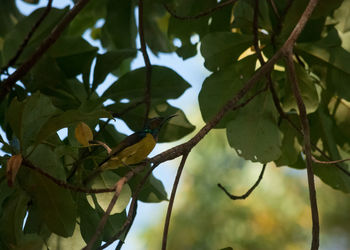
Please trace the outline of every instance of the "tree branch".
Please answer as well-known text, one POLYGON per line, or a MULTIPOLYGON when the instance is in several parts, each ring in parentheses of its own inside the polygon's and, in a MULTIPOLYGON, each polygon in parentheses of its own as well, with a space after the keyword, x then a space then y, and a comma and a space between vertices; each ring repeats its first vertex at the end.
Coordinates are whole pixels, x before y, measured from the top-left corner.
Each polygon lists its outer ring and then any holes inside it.
POLYGON ((142 188, 145 184, 147 180, 153 171, 158 165, 159 164, 154 164, 150 169, 145 175, 142 180, 138 183, 138 185, 134 191, 132 198, 132 200, 129 208, 127 220, 124 223, 120 230, 110 239, 103 245, 98 249, 103 249, 109 246, 110 245, 119 238, 124 231, 127 230, 127 229, 129 225, 132 221, 132 219, 136 205, 138 196, 142 188))
POLYGON ((109 216, 114 206, 118 199, 123 187, 135 174, 140 172, 144 169, 145 165, 141 165, 132 169, 134 171, 130 171, 124 176, 120 179, 118 181, 115 185, 115 192, 113 197, 109 204, 108 208, 107 209, 102 217, 96 230, 94 234, 91 238, 87 245, 82 249, 85 250, 91 250, 94 244, 103 230, 107 222, 109 216))
POLYGON ((309 3, 304 11, 297 24, 286 41, 280 49, 276 52, 274 56, 270 59, 259 69, 255 73, 245 84, 241 90, 230 100, 229 100, 213 118, 201 128, 199 132, 187 142, 179 145, 163 152, 157 155, 150 159, 150 162, 155 163, 159 163, 173 159, 182 155, 187 151, 192 148, 213 128, 217 125, 227 112, 233 108, 242 98, 258 81, 272 70, 274 65, 280 58, 285 50, 293 47, 294 43, 299 36, 306 23, 312 12, 316 6, 318 0, 310 0, 309 3))
POLYGON ((182 20, 193 20, 209 15, 218 10, 228 5, 233 4, 239 0, 228 0, 219 4, 214 7, 199 13, 199 14, 192 16, 181 16, 177 15, 174 11, 170 9, 168 5, 164 4, 163 5, 164 7, 174 18, 182 20))
POLYGON ((259 176, 257 180, 254 184, 245 194, 238 196, 230 194, 220 183, 217 184, 219 188, 221 188, 226 194, 229 198, 233 200, 246 199, 255 189, 260 183, 263 177, 266 166, 266 162, 263 166, 259 176))
POLYGON ((2 68, 0 74, 2 74, 6 71, 7 71, 9 67, 13 66, 21 55, 28 43, 31 38, 35 32, 36 31, 47 16, 49 13, 51 9, 53 0, 48 0, 47 6, 46 7, 44 11, 40 17, 29 32, 23 41, 19 48, 17 52, 9 61, 7 65, 2 68))
POLYGON ((313 162, 321 164, 335 164, 344 162, 349 161, 350 161, 350 158, 337 160, 331 161, 321 161, 312 156, 312 158, 311 156, 313 162))
POLYGON ((75 186, 70 184, 64 181, 57 179, 51 175, 47 173, 41 169, 37 167, 29 161, 25 159, 23 159, 22 164, 24 166, 31 169, 44 176, 59 186, 76 192, 89 193, 99 193, 114 192, 115 190, 115 188, 93 189, 91 189, 75 186))
POLYGON ((33 67, 44 54, 58 39, 64 30, 89 1, 90 0, 79 0, 69 12, 65 16, 61 22, 57 24, 50 34, 41 44, 31 57, 26 60, 17 70, 6 79, 5 79, 1 85, 0 92, 0 103, 4 99, 7 94, 16 83, 19 80, 33 67))
POLYGON ((145 114, 144 125, 146 125, 148 118, 151 105, 151 84, 152 70, 152 66, 147 52, 147 48, 144 35, 143 18, 143 0, 139 0, 138 12, 139 14, 139 33, 140 39, 141 49, 145 64, 146 70, 146 81, 145 79, 146 85, 144 98, 144 102, 146 106, 146 110, 145 114))
POLYGON ((319 246, 319 220, 317 204, 315 184, 314 181, 314 176, 312 166, 311 141, 310 143, 310 133, 308 120, 305 106, 300 93, 300 90, 294 66, 292 48, 286 51, 286 63, 288 78, 289 78, 293 93, 296 100, 299 112, 300 120, 303 131, 303 134, 306 159, 306 163, 308 182, 310 203, 311 207, 312 219, 312 239, 311 250, 316 250, 319 246))
POLYGON ((162 250, 166 250, 167 240, 168 231, 170 222, 171 214, 173 206, 176 193, 178 185, 186 160, 188 156, 189 152, 186 152, 183 156, 178 169, 177 172, 174 182, 171 195, 169 202, 166 216, 163 233, 162 248, 162 250))
MULTIPOLYGON (((131 221, 127 227, 125 231, 125 237, 126 237, 130 229, 134 222, 135 218, 137 214, 137 199, 134 207, 134 208, 132 212, 132 216, 131 221)), ((120 250, 125 242, 125 238, 124 240, 119 240, 118 245, 117 245, 115 250, 120 250)))

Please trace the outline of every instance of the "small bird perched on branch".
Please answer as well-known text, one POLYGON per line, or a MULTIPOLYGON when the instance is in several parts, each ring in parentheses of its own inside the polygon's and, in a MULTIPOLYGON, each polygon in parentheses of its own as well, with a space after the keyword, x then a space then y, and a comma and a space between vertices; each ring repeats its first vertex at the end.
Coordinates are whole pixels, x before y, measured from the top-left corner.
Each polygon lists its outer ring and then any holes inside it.
MULTIPOLYGON (((154 148, 157 142, 159 132, 162 127, 168 120, 172 118, 177 115, 173 115, 166 118, 162 117, 157 117, 149 119, 146 124, 143 130, 134 133, 130 135, 120 142, 116 147, 111 150, 105 144, 102 146, 106 147, 109 152, 109 156, 105 160, 99 164, 99 168, 95 171, 87 178, 85 182, 86 182, 102 171, 110 169, 114 169, 125 166, 129 166, 134 165, 143 161, 151 152, 154 148)), ((101 143, 98 144, 102 145, 101 143)))

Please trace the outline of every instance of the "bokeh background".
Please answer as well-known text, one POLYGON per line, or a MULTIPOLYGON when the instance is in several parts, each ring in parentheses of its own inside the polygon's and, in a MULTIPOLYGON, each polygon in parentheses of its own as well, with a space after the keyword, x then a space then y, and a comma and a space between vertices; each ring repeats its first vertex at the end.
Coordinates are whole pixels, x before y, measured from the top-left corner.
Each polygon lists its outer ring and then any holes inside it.
MULTIPOLYGON (((216 186, 219 182, 235 195, 244 194, 256 180, 263 166, 239 158, 233 149, 228 146, 224 131, 216 130, 211 132, 191 153, 185 167, 177 194, 169 231, 168 250, 187 249, 219 249, 231 246, 234 250, 251 250, 282 249, 291 250, 308 249, 311 241, 311 215, 309 206, 306 171, 268 165, 263 180, 254 192, 245 200, 231 200, 216 186)), ((349 195, 335 190, 324 184, 316 177, 321 227, 321 250, 350 250, 350 202, 349 195)), ((197 131, 203 124, 199 110, 197 97, 203 81, 210 73, 203 67, 203 59, 199 56, 183 61, 174 54, 160 54, 157 58, 149 51, 152 64, 164 65, 173 69, 193 86, 180 98, 170 103, 184 110, 191 123, 196 125, 197 131)), ((167 202, 156 204, 139 203, 136 219, 123 247, 127 250, 160 249, 167 202)), ((162 180, 169 195, 179 161, 174 160, 161 165, 154 174, 162 180)), ((15 0, 23 14, 30 14, 38 5, 27 4, 20 0, 15 0)), ((119 131, 128 134, 132 132, 120 119, 113 123, 119 131)), ((151 154, 154 155, 181 142, 181 141, 169 144, 159 144, 151 154)), ((54 0, 54 6, 60 8, 74 4, 70 0, 54 0)), ((145 64, 140 53, 132 65, 133 70, 145 64)), ((116 78, 110 75, 98 92, 102 93, 116 78)), ((84 38, 102 51, 100 44, 90 38, 90 31, 86 31, 84 38)), ((64 129, 59 132, 61 137, 67 136, 64 129)), ((42 0, 38 6, 45 6, 48 1, 42 0)), ((95 26, 102 26, 104 20, 100 20, 95 26)), ((193 43, 198 42, 198 37, 192 36, 193 43)), ((107 249, 115 249, 115 244, 107 249)))

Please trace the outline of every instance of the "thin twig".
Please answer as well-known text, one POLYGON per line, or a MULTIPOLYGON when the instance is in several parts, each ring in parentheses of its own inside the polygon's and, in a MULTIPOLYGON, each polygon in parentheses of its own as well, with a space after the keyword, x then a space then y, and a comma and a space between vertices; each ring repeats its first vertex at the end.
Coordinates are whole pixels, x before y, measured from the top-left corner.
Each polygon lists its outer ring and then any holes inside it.
POLYGON ((265 87, 258 91, 250 97, 244 102, 240 104, 238 104, 232 108, 233 111, 244 107, 245 106, 249 103, 256 97, 260 94, 264 92, 268 89, 268 88, 267 84, 265 87))
POLYGON ((145 114, 144 125, 146 125, 148 118, 150 110, 151 104, 151 84, 152 70, 152 66, 148 55, 147 50, 144 34, 143 15, 143 0, 139 0, 138 12, 139 16, 139 32, 141 49, 146 69, 146 74, 145 81, 146 85, 145 89, 144 102, 146 106, 146 110, 145 114))
POLYGON ((237 196, 230 193, 219 183, 217 184, 219 188, 220 188, 226 193, 229 198, 233 200, 246 199, 255 189, 260 183, 263 177, 266 166, 266 162, 263 166, 261 171, 257 180, 254 184, 245 194, 237 196))
POLYGON ((79 0, 69 12, 65 16, 62 21, 55 26, 51 33, 40 45, 30 58, 29 58, 13 73, 6 79, 5 79, 1 85, 0 92, 0 103, 10 91, 17 81, 21 79, 37 62, 44 54, 58 39, 62 33, 70 23, 89 1, 90 0, 79 0))
MULTIPOLYGON (((125 238, 128 234, 133 224, 137 214, 137 206, 138 204, 136 200, 135 206, 132 213, 132 218, 130 223, 127 227, 125 231, 125 238)), ((125 239, 123 240, 119 240, 118 244, 115 249, 116 250, 120 250, 125 242, 125 239)))
POLYGON ((138 184, 135 190, 134 191, 128 213, 128 216, 126 220, 121 228, 117 233, 98 249, 103 249, 107 247, 113 243, 115 241, 120 238, 121 234, 126 230, 132 221, 133 214, 136 206, 137 200, 139 194, 146 182, 149 177, 153 171, 159 164, 154 164, 149 170, 138 184))
POLYGON ((168 233, 170 222, 171 215, 173 206, 178 185, 186 160, 188 156, 189 152, 186 152, 183 156, 179 166, 177 172, 174 182, 172 190, 171 195, 169 202, 167 211, 166 216, 163 233, 162 248, 162 250, 166 250, 167 240, 168 233))
POLYGON ((218 10, 223 8, 224 7, 234 3, 238 1, 239 0, 227 0, 227 1, 220 3, 214 7, 207 10, 203 11, 196 15, 190 16, 180 16, 176 14, 173 10, 171 10, 169 6, 165 4, 163 5, 164 7, 174 18, 182 20, 193 20, 209 15, 218 10))
POLYGON ((35 171, 41 175, 45 176, 47 178, 59 186, 76 192, 89 193, 99 193, 114 192, 115 190, 115 188, 114 187, 110 188, 98 189, 91 189, 75 186, 68 183, 64 181, 57 179, 51 175, 47 173, 41 169, 37 167, 32 163, 29 161, 25 159, 24 159, 22 163, 22 165, 35 171))
POLYGON ((314 176, 312 166, 312 159, 311 148, 310 135, 309 124, 306 111, 305 105, 302 98, 294 66, 292 47, 286 51, 285 58, 286 56, 286 62, 287 72, 295 99, 298 107, 300 120, 303 131, 304 144, 306 159, 306 165, 308 181, 309 193, 312 217, 312 237, 311 250, 316 250, 319 246, 319 218, 317 204, 315 184, 314 180, 314 176))
POLYGON ((107 222, 109 216, 114 206, 117 201, 122 190, 124 186, 136 173, 140 172, 144 169, 145 165, 140 165, 140 166, 133 168, 133 171, 129 171, 125 176, 118 180, 118 181, 115 185, 115 192, 113 197, 109 204, 108 208, 107 209, 101 219, 98 225, 94 234, 89 241, 87 245, 82 249, 85 250, 91 250, 94 244, 103 230, 107 222))
POLYGON ((29 41, 35 32, 36 31, 47 16, 49 13, 51 9, 53 0, 48 0, 47 6, 46 7, 44 11, 40 17, 29 32, 25 38, 17 51, 17 52, 9 61, 7 65, 2 68, 0 74, 2 74, 6 71, 7 71, 9 67, 13 66, 21 55, 25 48, 29 42, 29 41))
POLYGON ((313 156, 312 157, 312 161, 316 163, 323 164, 335 164, 344 162, 349 161, 350 161, 350 158, 338 160, 330 161, 321 161, 317 159, 313 156))

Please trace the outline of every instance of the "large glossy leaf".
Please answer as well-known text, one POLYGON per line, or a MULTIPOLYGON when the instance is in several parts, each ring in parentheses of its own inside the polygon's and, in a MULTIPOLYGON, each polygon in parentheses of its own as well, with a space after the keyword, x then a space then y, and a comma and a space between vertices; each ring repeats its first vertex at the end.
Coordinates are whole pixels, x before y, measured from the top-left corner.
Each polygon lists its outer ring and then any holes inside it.
POLYGON ((136 30, 136 26, 134 12, 134 5, 133 1, 125 0, 113 1, 115 0, 108 0, 107 5, 107 11, 106 20, 104 25, 102 29, 102 45, 111 49, 116 49, 135 48, 136 30))
MULTIPOLYGON (((76 205, 69 190, 57 185, 46 177, 36 172, 31 171, 29 176, 22 176, 22 180, 26 189, 32 196, 48 228, 53 232, 64 237, 70 237, 73 233, 76 221, 76 205)), ((39 145, 30 156, 29 159, 35 165, 54 177, 64 181, 66 176, 62 164, 54 153, 48 146, 39 145)))
POLYGON ((227 135, 228 141, 231 147, 235 148, 238 154, 248 160, 256 162, 266 163, 278 159, 281 155, 281 149, 282 137, 277 125, 277 114, 274 107, 271 95, 265 92, 256 97, 246 106, 238 111, 236 118, 227 124, 227 135))
POLYGON ((13 100, 7 112, 6 118, 16 136, 21 142, 21 149, 23 150, 33 143, 35 138, 43 126, 49 119, 53 115, 58 111, 52 104, 50 99, 42 94, 36 93, 31 96, 27 98, 22 102, 19 102, 16 97, 13 100))
POLYGON ((81 110, 70 110, 55 115, 51 117, 47 121, 42 127, 40 131, 36 137, 36 143, 39 143, 60 129, 73 125, 81 121, 97 120, 100 118, 111 118, 110 114, 106 111, 102 109, 98 109, 91 112, 85 112, 81 110))
MULTIPOLYGON (((297 162, 298 158, 302 151, 302 146, 300 145, 300 141, 303 142, 301 136, 295 128, 285 119, 283 119, 279 127, 279 128, 283 135, 281 150, 282 152, 281 156, 276 160, 275 159, 275 164, 278 166, 291 166, 295 164, 297 162)), ((289 119, 293 121, 293 125, 294 124, 298 127, 300 127, 300 123, 299 118, 295 115, 289 115, 289 119)))
POLYGON ((19 243, 23 235, 22 230, 23 221, 26 213, 27 207, 27 203, 29 202, 30 198, 26 193, 18 189, 11 196, 3 205, 2 213, 0 219, 0 225, 7 225, 0 227, 0 241, 6 244, 8 248, 19 243))
MULTIPOLYGON (((201 113, 204 121, 207 122, 211 120, 228 100, 232 99, 243 86, 244 84, 250 77, 254 72, 255 68, 256 56, 251 56, 237 62, 233 65, 225 68, 217 72, 215 72, 205 79, 201 90, 198 97, 201 113)), ((234 113, 229 111, 217 126, 217 128, 221 128, 225 127, 228 121, 232 120, 234 113)), ((258 86, 261 88, 263 86, 258 86)))
POLYGON ((125 49, 123 50, 119 50, 106 52, 105 54, 98 54, 96 59, 96 63, 94 71, 94 77, 93 81, 92 90, 93 92, 101 82, 102 83, 108 74, 117 70, 122 63, 124 61, 129 58, 135 57, 136 55, 136 50, 130 49, 125 49))
POLYGON ((245 50, 251 46, 251 42, 253 38, 251 35, 243 35, 235 33, 227 32, 214 32, 208 34, 202 39, 201 48, 201 53, 205 60, 205 65, 209 70, 214 71, 218 71, 222 67, 231 64, 235 63, 238 58, 245 50))
MULTIPOLYGON (((34 23, 39 19, 43 12, 44 8, 34 11, 30 16, 26 17, 16 24, 16 25, 6 37, 4 44, 3 56, 5 61, 10 60, 17 52, 22 42, 32 28, 34 23)), ((48 15, 33 35, 25 49, 20 57, 16 63, 23 63, 23 61, 31 55, 42 41, 44 39, 49 35, 52 29, 63 17, 67 11, 67 9, 58 9, 52 8, 48 15)))
POLYGON ((57 63, 67 77, 73 77, 79 74, 84 73, 90 71, 91 63, 97 52, 97 48, 92 46, 86 41, 80 37, 61 37, 52 47, 49 52, 52 57, 56 59, 57 63))
MULTIPOLYGON (((141 201, 146 202, 155 203, 167 200, 167 193, 162 182, 158 179, 152 174, 151 174, 144 186, 139 194, 138 199, 141 201)), ((136 188, 143 177, 149 170, 150 169, 146 169, 144 172, 136 176, 132 179, 129 182, 132 189, 136 188)))
MULTIPOLYGON (((163 100, 170 99, 175 99, 182 95, 185 90, 190 87, 189 83, 187 82, 173 70, 166 67, 153 65, 152 68, 151 95, 152 101, 159 99, 163 100)), ((130 72, 122 76, 108 89, 106 91, 103 96, 107 98, 110 98, 119 103, 122 99, 127 99, 131 102, 137 101, 141 101, 144 97, 146 88, 146 68, 143 67, 130 72)))
POLYGON ((311 64, 311 69, 320 76, 325 85, 327 89, 333 92, 339 96, 348 100, 350 100, 350 90, 349 86, 350 76, 350 70, 347 66, 350 59, 350 53, 344 49, 340 45, 341 41, 340 40, 336 30, 332 29, 329 33, 327 37, 315 43, 310 43, 300 44, 297 46, 297 50, 311 64))
POLYGON ((0 21, 1 25, 0 28, 0 40, 9 32, 22 17, 22 16, 18 10, 14 1, 2 0, 0 0, 0 7, 1 5, 0 12, 0 21))
MULTIPOLYGON (((79 194, 78 201, 78 208, 80 220, 80 230, 82 237, 87 244, 94 234, 98 225, 100 218, 96 210, 93 209, 88 202, 85 195, 81 194, 79 194)), ((98 247, 101 243, 102 237, 100 237, 96 242, 94 246, 94 247, 98 247)))

